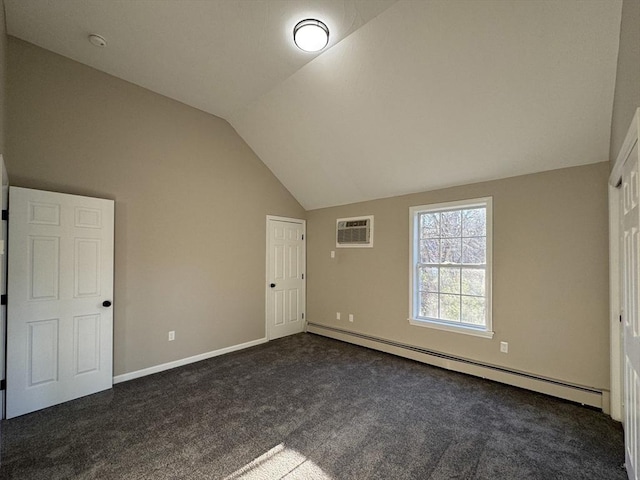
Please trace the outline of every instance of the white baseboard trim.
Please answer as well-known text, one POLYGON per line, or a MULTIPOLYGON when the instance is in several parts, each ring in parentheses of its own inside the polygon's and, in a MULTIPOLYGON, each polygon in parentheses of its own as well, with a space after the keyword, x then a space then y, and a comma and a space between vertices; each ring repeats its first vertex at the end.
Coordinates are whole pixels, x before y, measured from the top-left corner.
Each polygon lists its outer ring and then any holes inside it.
POLYGON ((204 353, 174 361, 124 374, 118 375, 113 377, 113 383, 115 384, 131 380, 160 372, 182 366, 211 358, 266 343, 269 340, 265 337, 263 338, 204 353))
POLYGON ((479 377, 553 396, 602 409, 604 413, 608 413, 608 406, 609 392, 593 388, 567 384, 557 380, 541 377, 501 368, 497 369, 489 365, 483 365, 478 362, 469 362, 461 358, 457 359, 448 355, 438 355, 438 352, 430 352, 426 350, 402 344, 315 323, 309 323, 308 332, 399 356, 446 369, 479 377))

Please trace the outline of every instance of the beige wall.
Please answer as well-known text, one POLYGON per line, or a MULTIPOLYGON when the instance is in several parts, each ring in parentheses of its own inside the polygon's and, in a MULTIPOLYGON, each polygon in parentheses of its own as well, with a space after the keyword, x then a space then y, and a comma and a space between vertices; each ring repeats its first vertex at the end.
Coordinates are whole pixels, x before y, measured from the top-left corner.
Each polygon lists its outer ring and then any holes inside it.
POLYGON ((607 186, 608 163, 596 164, 435 191, 307 212, 308 252, 308 320, 312 322, 393 340, 488 363, 596 388, 609 389, 607 186), (409 206, 493 195, 494 221, 493 319, 495 335, 493 340, 409 325, 409 206), (375 214, 375 240, 373 249, 335 249, 335 218, 375 214), (509 354, 499 353, 499 341, 509 341, 509 354), (348 312, 355 315, 354 324, 346 321, 348 312), (330 250, 336 250, 336 259, 330 259, 330 250), (342 313, 342 320, 335 320, 337 310, 342 313))
POLYGON ((117 375, 264 337, 265 215, 272 214, 304 218, 305 211, 225 121, 11 37, 8 44, 7 165, 12 185, 116 199, 114 369, 117 375), (167 342, 167 331, 176 330, 176 341, 167 342))
POLYGON ((631 119, 635 111, 640 105, 640 0, 624 0, 623 5, 616 82, 611 130, 610 157, 612 166, 627 133, 631 119))
POLYGON ((6 75, 7 38, 5 22, 4 1, 0 0, 0 154, 5 154, 6 121, 5 120, 6 75))

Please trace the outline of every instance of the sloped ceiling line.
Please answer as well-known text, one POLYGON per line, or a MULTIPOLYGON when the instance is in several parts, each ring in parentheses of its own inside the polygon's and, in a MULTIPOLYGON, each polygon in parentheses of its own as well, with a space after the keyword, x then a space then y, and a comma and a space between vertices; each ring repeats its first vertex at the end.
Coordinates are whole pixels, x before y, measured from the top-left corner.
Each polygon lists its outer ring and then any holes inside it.
POLYGON ((607 160, 622 0, 576 0, 549 2, 510 0, 243 0, 136 0, 67 0, 58 3, 35 0, 6 0, 7 33, 227 120, 307 210, 607 160), (321 16, 332 32, 329 48, 318 55, 305 54, 292 45, 291 32, 297 20, 321 16), (86 39, 90 32, 107 37, 108 48, 96 49, 86 39))

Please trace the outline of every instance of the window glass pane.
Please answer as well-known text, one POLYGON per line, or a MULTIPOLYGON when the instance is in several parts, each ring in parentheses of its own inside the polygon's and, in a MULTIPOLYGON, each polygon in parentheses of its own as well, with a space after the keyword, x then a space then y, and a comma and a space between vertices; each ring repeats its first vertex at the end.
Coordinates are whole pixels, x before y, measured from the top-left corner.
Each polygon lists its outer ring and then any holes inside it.
POLYGON ((440 263, 460 263, 461 257, 461 238, 453 238, 451 239, 442 239, 440 242, 441 246, 440 257, 440 263))
POLYGON ((440 214, 438 213, 420 214, 420 238, 438 238, 440 235, 440 214))
POLYGON ((460 294, 460 268, 442 268, 440 272, 440 292, 445 293, 449 293, 460 294))
POLYGON ((444 320, 455 321, 460 321, 460 296, 456 295, 444 294, 439 294, 440 306, 440 318, 444 320))
POLYGON ((477 209, 462 210, 462 237, 479 236, 486 236, 486 208, 475 208, 477 209))
POLYGON ((462 285, 462 294, 470 295, 485 296, 485 271, 482 269, 466 269, 462 268, 462 277, 461 281, 462 285))
POLYGON ((444 212, 441 213, 441 231, 442 237, 461 237, 461 210, 456 210, 458 211, 444 212))
POLYGON ((440 263, 440 241, 436 239, 431 240, 424 240, 420 241, 420 263, 440 263))
POLYGON ((420 293, 420 307, 419 316, 424 317, 434 318, 438 318, 438 293, 420 293))
POLYGON ((466 323, 478 325, 485 325, 485 299, 482 297, 472 297, 462 296, 462 321, 466 323))
POLYGON ((438 292, 438 268, 434 267, 420 267, 419 271, 420 279, 420 290, 426 292, 438 292))
POLYGON ((473 238, 462 238, 462 263, 467 264, 484 264, 486 261, 486 237, 475 237, 473 238))
POLYGON ((491 275, 491 265, 486 263, 490 254, 487 247, 491 240, 490 203, 483 198, 464 202, 454 202, 429 206, 411 207, 414 214, 411 230, 416 242, 411 250, 414 268, 412 306, 412 318, 421 318, 425 323, 442 321, 466 331, 481 327, 490 331, 492 313, 487 311, 491 287, 488 281, 491 275))

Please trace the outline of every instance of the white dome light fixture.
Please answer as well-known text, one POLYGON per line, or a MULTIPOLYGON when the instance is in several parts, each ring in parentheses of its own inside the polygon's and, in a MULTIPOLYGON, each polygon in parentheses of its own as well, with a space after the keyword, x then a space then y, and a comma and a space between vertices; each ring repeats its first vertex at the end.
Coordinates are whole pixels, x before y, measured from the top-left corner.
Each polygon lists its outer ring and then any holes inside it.
POLYGON ((322 22, 315 19, 305 19, 296 24, 293 31, 294 43, 302 50, 306 52, 316 52, 322 50, 327 46, 329 39, 329 28, 322 22))

